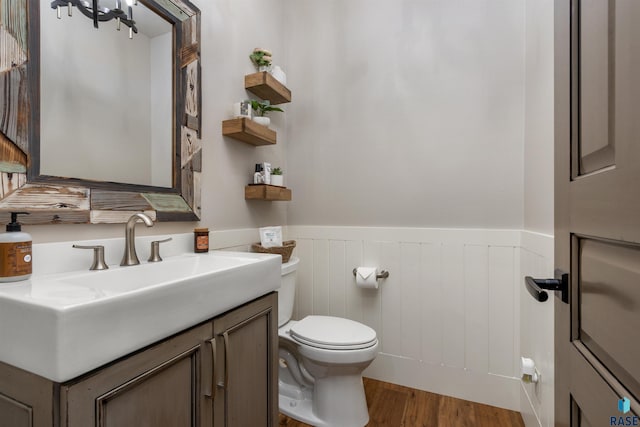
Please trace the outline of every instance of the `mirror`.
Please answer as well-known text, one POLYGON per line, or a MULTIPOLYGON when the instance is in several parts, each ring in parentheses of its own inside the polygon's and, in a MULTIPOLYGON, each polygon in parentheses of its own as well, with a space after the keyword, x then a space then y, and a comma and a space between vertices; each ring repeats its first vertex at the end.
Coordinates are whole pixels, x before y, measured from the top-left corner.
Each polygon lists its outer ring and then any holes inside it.
MULTIPOLYGON (((40 39, 41 43, 40 68, 40 140, 41 174, 48 175, 164 187, 172 187, 172 24, 140 3, 132 8, 138 32, 130 40, 124 24, 118 33, 115 20, 102 23, 97 31, 92 22, 76 10, 72 17, 68 17, 65 6, 60 20, 48 1, 40 1, 40 39)), ((116 6, 102 0, 100 5, 111 8, 116 6)))
MULTIPOLYGON (((200 11, 187 0, 140 0, 133 8, 137 32, 130 41, 126 25, 118 33, 115 20, 95 19, 98 29, 93 28, 94 22, 74 6, 72 18, 67 16, 67 6, 62 7, 62 19, 58 20, 49 0, 11 0, 11 8, 0 8, 3 48, 0 52, 0 137, 0 212, 28 211, 24 224, 125 222, 132 213, 143 211, 157 220, 197 220, 200 216, 200 188, 201 158, 200 11)), ((99 0, 101 8, 116 0, 99 0)))

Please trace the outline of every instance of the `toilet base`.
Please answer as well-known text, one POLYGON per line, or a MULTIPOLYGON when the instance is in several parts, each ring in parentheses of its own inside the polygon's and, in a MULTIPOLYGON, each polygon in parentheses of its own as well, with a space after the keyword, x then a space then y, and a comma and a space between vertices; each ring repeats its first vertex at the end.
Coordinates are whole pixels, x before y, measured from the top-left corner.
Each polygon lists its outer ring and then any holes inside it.
POLYGON ((291 397, 281 393, 279 396, 279 411, 283 414, 297 420, 316 427, 331 427, 313 415, 312 400, 304 398, 299 399, 291 397))
POLYGON ((316 379, 315 385, 311 388, 302 387, 280 380, 279 389, 279 408, 280 412, 294 419, 316 427, 363 427, 369 422, 369 416, 361 375, 348 375, 329 378, 316 379))

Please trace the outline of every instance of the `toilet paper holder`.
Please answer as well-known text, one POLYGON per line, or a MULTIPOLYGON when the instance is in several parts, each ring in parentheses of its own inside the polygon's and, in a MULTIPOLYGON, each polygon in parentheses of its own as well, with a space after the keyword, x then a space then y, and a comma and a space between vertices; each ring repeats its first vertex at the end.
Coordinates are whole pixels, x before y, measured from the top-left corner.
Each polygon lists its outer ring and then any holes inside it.
MULTIPOLYGON (((377 280, 381 279, 385 279, 388 278, 390 274, 389 273, 387 270, 382 270, 378 275, 377 273, 376 278, 377 280)), ((357 268, 355 268, 354 267, 353 272, 354 278, 357 274, 357 268)))

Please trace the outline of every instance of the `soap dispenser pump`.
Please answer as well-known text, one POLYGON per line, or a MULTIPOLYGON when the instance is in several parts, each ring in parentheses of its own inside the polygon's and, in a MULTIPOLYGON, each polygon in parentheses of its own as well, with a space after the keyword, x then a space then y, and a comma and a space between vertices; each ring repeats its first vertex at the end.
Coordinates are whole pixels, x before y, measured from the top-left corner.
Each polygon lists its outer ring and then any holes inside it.
POLYGON ((21 225, 17 220, 17 216, 23 214, 30 214, 26 212, 11 212, 11 221, 6 227, 6 233, 0 234, 0 282, 9 282, 25 280, 31 276, 32 270, 32 240, 31 235, 21 230, 21 225))

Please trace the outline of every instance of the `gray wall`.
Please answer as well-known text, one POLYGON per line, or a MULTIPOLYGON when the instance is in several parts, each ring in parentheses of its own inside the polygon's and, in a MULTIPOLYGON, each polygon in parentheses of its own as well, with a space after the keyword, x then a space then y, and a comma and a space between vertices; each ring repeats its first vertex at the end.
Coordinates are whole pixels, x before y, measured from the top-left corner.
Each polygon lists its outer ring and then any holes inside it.
POLYGON ((548 234, 554 234, 553 203, 554 180, 553 165, 554 123, 554 101, 553 68, 554 64, 553 35, 553 0, 526 0, 526 76, 525 99, 525 134, 524 157, 525 185, 524 190, 525 200, 524 219, 525 229, 548 234))
POLYGON ((289 225, 336 225, 523 228, 524 28, 524 0, 399 1, 373 0, 285 0, 289 87, 294 88, 294 100, 287 115, 289 136, 288 173, 295 194, 289 210, 289 225))
MULTIPOLYGON (((525 20, 525 0, 398 1, 362 0, 314 2, 310 0, 193 0, 202 11, 203 121, 203 226, 219 229, 247 228, 275 224, 308 225, 353 225, 523 228, 551 233, 552 227, 551 124, 551 54, 537 38, 552 37, 552 32, 538 31, 525 38, 525 26, 542 25, 531 7, 525 20), (286 114, 272 113, 272 125, 278 132, 277 146, 256 148, 221 136, 221 121, 231 116, 231 104, 246 97, 242 76, 254 70, 246 56, 257 45, 274 50, 274 61, 286 70, 294 102, 285 105, 286 114), (245 202, 242 188, 249 179, 253 164, 264 160, 284 167, 287 184, 294 190, 292 203, 245 202)), ((35 241, 48 241, 121 236, 121 225, 29 226, 35 241)), ((162 223, 140 233, 155 234, 190 231, 197 223, 162 223)))

